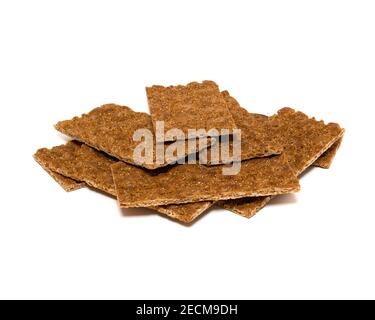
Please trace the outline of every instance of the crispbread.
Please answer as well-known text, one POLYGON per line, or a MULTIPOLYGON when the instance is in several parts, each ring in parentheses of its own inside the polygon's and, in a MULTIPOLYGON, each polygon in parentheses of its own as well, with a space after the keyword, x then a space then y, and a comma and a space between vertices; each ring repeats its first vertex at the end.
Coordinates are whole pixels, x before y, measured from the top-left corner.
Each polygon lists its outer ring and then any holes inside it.
POLYGON ((73 179, 64 176, 60 174, 49 169, 46 165, 46 163, 42 163, 39 159, 39 157, 35 155, 34 158, 47 173, 66 191, 69 192, 77 190, 82 188, 86 186, 87 185, 83 182, 77 181, 73 179))
MULTIPOLYGON (((153 153, 153 163, 145 163, 134 157, 134 150, 141 143, 133 140, 133 134, 139 129, 146 129, 153 134, 153 127, 150 115, 140 112, 136 112, 125 106, 121 106, 113 104, 107 104, 93 110, 87 114, 85 114, 80 117, 76 117, 71 120, 62 121, 56 124, 55 128, 61 132, 96 149, 123 161, 150 169, 155 169, 175 162, 175 159, 167 157, 163 159, 162 163, 156 163, 156 142, 154 136, 153 153)), ((210 139, 207 143, 197 144, 189 144, 186 140, 185 145, 185 153, 182 158, 192 153, 194 154, 198 151, 207 148, 207 144, 213 144, 215 139, 210 139)))
POLYGON ((251 196, 257 196, 289 193, 299 191, 299 181, 293 174, 284 156, 280 155, 268 158, 258 158, 242 162, 240 172, 236 175, 224 175, 220 166, 213 166, 209 167, 194 164, 188 165, 178 165, 167 170, 149 171, 121 162, 111 165, 118 198, 121 207, 144 207, 204 201, 213 201, 240 198, 251 196))
POLYGON ((342 138, 332 145, 332 147, 327 150, 327 151, 323 153, 321 157, 314 162, 314 166, 326 169, 330 168, 331 165, 338 150, 339 149, 342 142, 342 138))
MULTIPOLYGON (((116 192, 113 180, 110 166, 118 161, 113 159, 102 153, 90 147, 74 142, 68 142, 67 144, 48 149, 44 148, 37 151, 34 157, 43 167, 54 173, 63 174, 64 176, 73 178, 79 181, 84 181, 90 186, 105 192, 116 197, 116 192)), ((190 223, 213 204, 210 202, 195 203, 182 205, 174 205, 151 208, 170 217, 185 223, 190 223)))
MULTIPOLYGON (((273 134, 279 137, 284 147, 283 155, 285 155, 295 175, 299 175, 307 168, 311 165, 328 149, 343 136, 344 130, 338 124, 330 123, 326 125, 323 121, 316 121, 315 118, 310 118, 301 112, 298 112, 290 108, 283 108, 275 115, 270 118, 272 125, 273 134)), ((249 218, 256 214, 256 212, 265 206, 273 197, 247 197, 243 199, 226 201, 220 201, 219 206, 249 218)))
MULTIPOLYGON (((342 142, 342 138, 336 142, 316 160, 313 164, 313 166, 320 167, 326 169, 328 169, 331 165, 338 150, 342 142)), ((265 115, 254 113, 248 113, 248 117, 244 111, 241 119, 235 118, 235 121, 238 127, 242 129, 241 125, 241 121, 243 122, 260 121, 264 121, 269 118, 265 115)), ((243 155, 241 159, 245 160, 247 156, 243 155)), ((242 149, 243 151, 244 149, 244 143, 242 143, 242 149)), ((242 142, 244 139, 244 135, 242 135, 242 142)), ((244 155, 244 152, 242 151, 242 152, 244 155)), ((231 110, 230 106, 229 109, 231 110)), ((244 110, 247 112, 245 109, 244 110)), ((242 132, 244 131, 243 129, 242 132)), ((282 145, 281 148, 282 150, 282 145)))
POLYGON ((261 157, 279 154, 282 152, 283 148, 277 138, 272 134, 269 118, 258 114, 249 113, 246 109, 241 107, 237 100, 230 95, 228 91, 223 91, 222 94, 232 115, 238 129, 241 129, 241 159, 242 161, 257 157, 261 157))
MULTIPOLYGON (((231 113, 236 124, 237 128, 241 130, 241 161, 247 160, 252 158, 261 157, 265 157, 281 153, 283 148, 278 139, 272 133, 268 117, 259 114, 249 113, 246 109, 242 108, 235 98, 230 95, 228 91, 223 91, 221 94, 225 101, 229 110, 231 113)), ((228 149, 227 159, 223 157, 221 153, 208 152, 208 165, 213 165, 233 162, 234 153, 232 140, 222 138, 220 144, 221 148, 227 147, 228 149)), ((212 147, 219 147, 219 143, 212 147)))
POLYGON ((51 170, 78 181, 84 181, 90 186, 103 191, 112 195, 116 194, 111 174, 110 173, 110 166, 117 161, 112 159, 101 153, 85 145, 81 145, 75 142, 68 142, 67 144, 48 149, 44 148, 37 151, 35 157, 47 167, 51 170))
MULTIPOLYGON (((161 86, 154 86, 146 88, 147 97, 153 123, 156 128, 156 121, 164 121, 165 131, 177 128, 181 130, 187 138, 190 129, 203 129, 207 131, 211 129, 228 129, 230 130, 236 128, 234 121, 220 92, 218 85, 212 81, 203 81, 202 83, 192 82, 185 86, 182 85, 165 87, 161 86)), ((165 137, 165 141, 171 141, 176 139, 176 137, 171 138, 165 137)), ((194 135, 190 135, 189 138, 194 138, 194 135)), ((203 136, 198 134, 195 136, 203 136)))

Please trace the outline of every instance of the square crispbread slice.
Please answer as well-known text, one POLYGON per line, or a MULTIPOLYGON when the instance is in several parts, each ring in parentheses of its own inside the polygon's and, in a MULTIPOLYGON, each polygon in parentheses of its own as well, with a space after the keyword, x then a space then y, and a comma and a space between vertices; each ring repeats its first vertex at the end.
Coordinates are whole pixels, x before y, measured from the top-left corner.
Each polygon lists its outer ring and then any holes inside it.
MULTIPOLYGON (((301 112, 298 112, 290 108, 284 108, 279 110, 277 115, 270 117, 273 133, 280 138, 280 140, 284 147, 283 155, 285 155, 295 175, 299 175, 307 168, 311 165, 326 151, 342 138, 344 131, 338 124, 332 123, 326 124, 322 121, 318 121, 314 118, 310 118, 301 112)), ((239 200, 221 201, 219 206, 248 218, 252 217, 272 199, 271 195, 264 197, 247 197, 239 200)))
MULTIPOLYGON (((164 87, 162 86, 154 86, 146 88, 147 97, 153 123, 155 129, 157 121, 164 121, 165 131, 177 128, 183 131, 187 138, 190 129, 203 129, 207 131, 214 129, 226 129, 230 130, 236 128, 236 125, 231 114, 228 109, 226 103, 221 94, 218 85, 212 81, 203 81, 202 83, 194 82, 184 85, 164 87)), ((165 136, 165 141, 171 141, 176 139, 176 137, 169 137, 165 136)), ((205 136, 202 134, 197 134, 196 136, 205 136)), ((196 135, 189 135, 191 139, 196 135)))
MULTIPOLYGON (((281 152, 283 148, 279 141, 275 141, 275 137, 269 129, 269 117, 265 115, 256 113, 250 113, 239 105, 237 101, 232 97, 231 97, 227 91, 222 92, 222 93, 226 99, 227 105, 233 116, 237 126, 242 132, 242 161, 251 158, 251 154, 247 156, 248 141, 254 141, 248 138, 247 130, 246 127, 249 127, 251 132, 255 126, 257 130, 263 130, 269 133, 264 134, 265 139, 270 139, 269 148, 271 149, 270 152, 274 151, 274 155, 281 152), (264 126, 261 125, 262 121, 264 126)), ((314 166, 326 169, 330 167, 337 152, 342 142, 342 138, 336 142, 313 163, 314 166)), ((257 157, 262 156, 260 151, 259 152, 257 157)), ((271 155, 273 153, 267 154, 265 153, 263 156, 271 155)), ((262 145, 260 142, 256 146, 262 145)))
POLYGON ((313 165, 321 168, 326 169, 330 168, 331 165, 338 150, 339 149, 342 142, 342 138, 332 145, 332 147, 327 150, 327 151, 323 153, 321 157, 315 161, 313 165))
POLYGON ((60 174, 49 169, 46 165, 46 164, 41 161, 37 155, 35 155, 34 158, 40 165, 66 192, 71 192, 86 187, 86 184, 83 182, 77 181, 73 179, 64 176, 60 174))
MULTIPOLYGON (((283 148, 279 140, 272 132, 269 119, 268 117, 260 114, 250 113, 245 109, 241 107, 237 100, 230 95, 228 91, 224 91, 221 93, 236 124, 237 128, 241 130, 241 138, 240 142, 241 146, 241 161, 259 157, 265 157, 282 153, 283 148)), ((227 163, 232 163, 234 154, 233 145, 233 140, 222 138, 220 142, 216 144, 210 149, 208 149, 208 165, 213 165, 227 163), (216 147, 221 148, 227 147, 228 149, 227 158, 223 157, 217 148, 217 152, 212 152, 216 147)))
MULTIPOLYGON (((44 168, 63 177, 71 177, 79 181, 84 181, 88 185, 111 195, 116 196, 115 186, 114 185, 110 166, 117 161, 90 147, 73 141, 66 144, 49 149, 44 148, 37 151, 34 157, 44 168)), ((211 201, 180 205, 175 205, 156 207, 151 208, 161 213, 184 223, 191 223, 212 205, 211 201)))
MULTIPOLYGON (((321 168, 328 169, 331 165, 337 152, 340 147, 342 142, 342 138, 336 142, 326 151, 313 163, 313 166, 319 167, 321 168)), ((268 119, 268 116, 261 114, 254 113, 250 113, 252 118, 256 120, 261 120, 265 121, 265 119, 268 119)))
MULTIPOLYGON (((62 121, 56 124, 55 128, 59 131, 71 137, 75 140, 82 142, 117 159, 152 170, 161 167, 166 166, 176 161, 174 155, 169 156, 166 152, 165 158, 159 163, 156 162, 156 140, 153 136, 153 163, 148 163, 134 157, 134 150, 141 142, 133 140, 133 134, 139 129, 146 129, 150 134, 153 133, 153 127, 150 115, 140 112, 136 112, 125 106, 121 106, 113 104, 108 104, 100 107, 96 108, 87 114, 84 114, 80 117, 76 117, 71 120, 62 121)), ((214 138, 207 141, 192 143, 185 142, 185 152, 183 158, 190 154, 194 154, 198 151, 207 148, 208 145, 214 143, 214 138)))
MULTIPOLYGON (((336 142, 326 151, 313 163, 313 167, 314 166, 326 169, 330 168, 331 165, 337 152, 340 147, 342 142, 342 138, 336 142)), ((266 115, 251 113, 251 116, 256 119, 261 119, 266 120, 264 119, 269 118, 266 115)))
POLYGON ((242 162, 240 172, 236 175, 224 175, 222 166, 204 166, 195 164, 177 165, 167 170, 149 171, 121 162, 111 165, 118 198, 121 207, 144 207, 205 201, 213 201, 240 198, 251 196, 258 196, 290 193, 299 191, 299 181, 293 174, 284 156, 280 155, 268 158, 258 158, 242 162))

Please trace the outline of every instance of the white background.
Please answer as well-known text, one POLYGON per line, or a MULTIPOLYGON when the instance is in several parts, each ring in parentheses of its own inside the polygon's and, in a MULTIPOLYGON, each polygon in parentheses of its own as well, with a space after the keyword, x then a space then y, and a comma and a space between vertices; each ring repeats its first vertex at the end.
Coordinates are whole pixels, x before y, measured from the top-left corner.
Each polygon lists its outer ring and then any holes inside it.
POLYGON ((374 174, 375 44, 375 9, 373 1, 103 1, 15 1, 0 1, 0 107, 1 115, 0 298, 156 298, 165 299, 192 298, 196 299, 307 298, 375 298, 375 217, 373 188, 374 174), (346 128, 345 140, 330 170, 313 169, 301 180, 302 190, 298 195, 280 197, 250 220, 220 209, 211 210, 191 227, 186 227, 146 210, 120 211, 115 200, 87 189, 66 194, 33 160, 32 155, 39 147, 50 147, 63 143, 64 138, 53 129, 53 123, 78 115, 104 103, 113 102, 130 106, 138 111, 148 111, 144 87, 153 84, 171 85, 213 79, 224 89, 228 89, 249 111, 271 114, 282 106, 291 106, 319 119, 337 122, 346 128))

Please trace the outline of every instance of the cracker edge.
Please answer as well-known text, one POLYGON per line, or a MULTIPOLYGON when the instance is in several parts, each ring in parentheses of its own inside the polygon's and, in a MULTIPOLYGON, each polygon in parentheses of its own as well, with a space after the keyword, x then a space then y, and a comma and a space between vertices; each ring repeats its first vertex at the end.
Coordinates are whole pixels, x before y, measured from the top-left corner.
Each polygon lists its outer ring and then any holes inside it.
MULTIPOLYGON (((221 201, 217 204, 218 206, 248 219, 254 216, 272 200, 275 196, 266 196, 263 200, 259 199, 257 200, 260 200, 258 205, 253 208, 254 209, 248 212, 249 213, 244 213, 237 209, 232 207, 228 206, 225 205, 225 201, 221 201)), ((312 159, 307 166, 306 165, 302 171, 298 173, 298 176, 304 172, 307 168, 314 164, 314 162, 318 159, 327 151, 337 142, 341 139, 342 139, 345 132, 345 128, 341 128, 341 134, 335 139, 326 145, 325 148, 322 148, 321 152, 317 154, 317 156, 312 159)))
MULTIPOLYGON (((33 158, 65 191, 69 192, 77 190, 84 187, 92 188, 99 191, 109 195, 110 196, 115 196, 117 199, 117 195, 102 188, 97 185, 89 184, 83 181, 78 181, 70 177, 64 175, 60 173, 49 168, 48 165, 39 159, 35 153, 33 158), (68 181, 70 180, 75 185, 70 186, 64 182, 64 180, 68 181)), ((167 216, 185 224, 189 224, 191 223, 208 209, 213 206, 213 202, 204 202, 204 206, 193 212, 187 215, 178 214, 173 210, 166 207, 144 207, 147 209, 151 209, 155 211, 160 214, 167 216)))
MULTIPOLYGON (((219 86, 215 81, 211 80, 204 80, 202 81, 193 81, 186 84, 180 85, 168 85, 170 86, 156 85, 146 86, 145 90, 149 107, 151 119, 153 124, 154 130, 155 132, 155 122, 152 115, 151 108, 149 100, 149 94, 151 94, 150 90, 151 91, 157 89, 163 90, 170 89, 185 89, 198 85, 203 85, 208 84, 216 86, 218 90, 219 94, 223 100, 225 105, 228 112, 228 115, 232 121, 232 128, 229 128, 232 130, 237 128, 236 124, 233 117, 223 96, 219 86)), ((205 135, 201 135, 197 134, 189 138, 192 139, 196 139, 208 137, 214 138, 218 138, 222 135, 215 136, 205 135)), ((163 142, 165 143, 178 141, 175 139, 167 139, 163 142)))
POLYGON ((32 156, 36 162, 57 182, 66 192, 70 192, 78 190, 82 188, 87 187, 87 184, 84 182, 78 181, 71 178, 63 175, 48 168, 49 167, 37 158, 36 154, 32 156))
MULTIPOLYGON (((70 119, 60 121, 55 124, 54 128, 61 133, 69 137, 73 140, 79 142, 88 146, 96 150, 104 153, 123 162, 142 168, 150 170, 154 170, 169 166, 175 163, 170 161, 165 161, 165 163, 161 164, 154 163, 150 164, 144 163, 137 163, 132 159, 118 156, 101 147, 99 144, 90 143, 87 141, 69 133, 62 127, 62 123, 72 121, 77 118, 81 118, 96 109, 108 105, 108 103, 99 107, 93 109, 86 113, 81 114, 80 116, 76 116, 70 119)), ((182 158, 177 160, 177 162, 195 154, 198 154, 206 150, 211 146, 217 143, 217 137, 208 136, 205 138, 209 138, 206 145, 205 145, 200 148, 200 143, 194 152, 190 153, 186 153, 182 158)), ((142 112, 138 112, 133 110, 129 107, 125 106, 117 105, 129 109, 135 113, 146 113, 142 112)), ((163 141, 166 142, 170 142, 174 143, 178 141, 163 141)), ((196 140, 200 137, 196 137, 195 140, 196 140)), ((148 113, 147 115, 151 117, 148 113)), ((188 140, 182 140, 187 141, 188 140)))
POLYGON ((342 136, 335 144, 333 144, 331 148, 326 151, 326 152, 322 154, 322 156, 315 161, 313 165, 316 167, 319 167, 325 169, 329 169, 331 166, 338 150, 340 148, 343 138, 342 136))

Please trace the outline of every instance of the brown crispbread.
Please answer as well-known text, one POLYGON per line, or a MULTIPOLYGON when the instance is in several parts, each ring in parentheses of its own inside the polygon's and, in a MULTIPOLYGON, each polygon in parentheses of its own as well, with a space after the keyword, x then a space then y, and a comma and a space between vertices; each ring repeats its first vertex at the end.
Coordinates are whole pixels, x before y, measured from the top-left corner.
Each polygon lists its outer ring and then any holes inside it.
POLYGON ((241 157, 242 161, 257 157, 261 157, 279 154, 283 151, 283 147, 277 138, 272 133, 270 122, 268 117, 258 114, 250 113, 245 109, 241 107, 237 100, 230 95, 228 91, 223 91, 222 94, 232 115, 238 129, 241 129, 241 157))
POLYGON ((103 191, 112 195, 116 195, 116 191, 114 187, 110 166, 118 161, 112 159, 101 153, 85 145, 81 145, 76 142, 68 142, 67 144, 55 147, 51 149, 42 149, 38 150, 35 156, 48 168, 53 171, 78 181, 83 181, 92 187, 103 191))
MULTIPOLYGON (((330 123, 326 125, 323 121, 316 121, 315 118, 310 118, 301 112, 298 112, 290 108, 284 108, 279 111, 277 115, 270 117, 273 132, 280 140, 284 147, 284 154, 294 174, 299 175, 307 168, 311 165, 326 151, 342 138, 344 131, 338 124, 330 123)), ((256 212, 265 206, 273 197, 248 197, 239 200, 221 201, 219 206, 249 218, 256 214, 256 212)))
MULTIPOLYGON (((144 163, 138 159, 134 158, 133 154, 135 149, 141 142, 133 140, 133 134, 139 129, 146 129, 153 133, 153 127, 150 115, 140 112, 136 112, 125 106, 121 106, 113 104, 107 104, 93 110, 87 114, 68 120, 59 122, 54 126, 57 130, 71 137, 111 156, 120 160, 149 169, 154 169, 166 166, 175 160, 171 158, 165 158, 162 164, 156 163, 156 142, 154 136, 153 155, 153 163, 144 163)), ((189 144, 186 140, 185 147, 186 152, 183 156, 183 158, 192 153, 196 153, 199 150, 207 148, 207 145, 214 142, 213 138, 206 143, 201 145, 195 144, 189 144)))
MULTIPOLYGON (((326 151, 313 163, 314 166, 326 169, 330 168, 331 165, 337 152, 340 147, 342 142, 342 138, 336 142, 326 151)), ((252 118, 256 120, 261 120, 266 121, 264 120, 269 118, 265 115, 254 113, 250 113, 252 118)), ((239 120, 235 119, 236 123, 239 128, 241 127, 239 124, 239 120)), ((244 114, 244 118, 246 117, 244 114)), ((244 147, 241 148, 244 149, 244 147)))
POLYGON ((298 179, 294 176, 284 156, 280 155, 268 158, 258 158, 242 162, 240 172, 236 175, 223 175, 221 166, 181 165, 175 166, 166 171, 147 171, 121 162, 111 165, 118 198, 121 207, 144 207, 205 201, 212 201, 241 198, 249 196, 257 196, 289 193, 299 191, 298 179))
POLYGON ((330 148, 326 151, 315 161, 313 165, 321 168, 326 169, 330 168, 331 165, 337 152, 340 147, 342 142, 342 138, 337 141, 337 142, 333 144, 331 148, 330 148))
POLYGON ((37 155, 35 155, 34 158, 40 165, 66 192, 71 192, 86 187, 86 185, 84 182, 80 182, 62 175, 49 169, 46 165, 46 164, 41 161, 37 155))
POLYGON ((279 136, 291 167, 297 175, 301 174, 304 170, 314 163, 321 155, 343 136, 345 130, 335 123, 330 123, 326 124, 322 121, 318 121, 314 118, 310 118, 303 113, 294 110, 290 108, 284 108, 279 110, 277 115, 270 117, 274 133, 279 136))
MULTIPOLYGON (((185 86, 182 85, 165 87, 161 86, 154 86, 146 88, 149 107, 153 123, 155 128, 157 121, 164 121, 166 131, 177 128, 183 131, 187 137, 189 129, 204 129, 207 131, 211 129, 232 129, 236 128, 235 123, 220 92, 218 85, 212 81, 203 81, 202 83, 192 82, 185 86)), ((175 139, 165 137, 165 141, 170 141, 175 139)))
MULTIPOLYGON (((248 112, 226 91, 221 92, 217 84, 211 80, 167 87, 155 85, 146 88, 147 98, 151 115, 134 111, 128 107, 114 104, 106 104, 78 117, 55 124, 56 129, 72 138, 69 143, 50 149, 42 148, 33 157, 65 191, 72 191, 86 186, 116 197, 121 208, 148 208, 189 225, 214 204, 248 218, 254 215, 277 195, 300 191, 298 178, 308 167, 315 166, 329 168, 340 146, 345 131, 338 124, 319 121, 291 108, 282 108, 272 117, 248 112)), ((123 210, 122 215, 132 214, 130 210, 123 210)))
MULTIPOLYGON (((116 192, 113 180, 110 166, 118 161, 94 149, 76 142, 68 142, 67 144, 48 149, 44 148, 37 151, 34 157, 40 164, 50 172, 59 174, 62 177, 71 177, 79 181, 85 182, 90 186, 114 196, 116 196, 116 192)), ((195 203, 182 205, 176 205, 157 207, 151 207, 155 210, 170 217, 185 223, 190 223, 194 220, 213 204, 210 202, 195 203)))
MULTIPOLYGON (((224 91, 221 93, 236 124, 237 128, 241 130, 241 159, 242 161, 258 157, 266 157, 272 155, 280 154, 282 152, 283 148, 278 139, 272 133, 269 118, 259 114, 249 113, 246 109, 242 108, 235 98, 230 95, 228 91, 224 91)), ((220 153, 208 152, 208 165, 213 165, 217 164, 230 163, 234 160, 232 157, 234 153, 232 140, 221 141, 220 146, 222 148, 229 144, 228 149, 228 159, 223 158, 220 153)))

